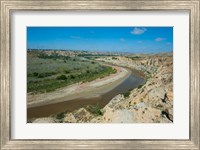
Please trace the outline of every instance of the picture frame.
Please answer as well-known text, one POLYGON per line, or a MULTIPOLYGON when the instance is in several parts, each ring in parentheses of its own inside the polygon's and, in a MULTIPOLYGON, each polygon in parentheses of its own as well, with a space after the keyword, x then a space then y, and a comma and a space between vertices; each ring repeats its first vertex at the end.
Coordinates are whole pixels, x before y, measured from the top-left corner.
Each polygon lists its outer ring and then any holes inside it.
POLYGON ((199 73, 200 75, 199 67, 200 63, 199 40, 199 0, 183 1, 170 1, 166 0, 156 1, 152 1, 148 0, 144 1, 131 0, 119 1, 88 1, 84 0, 78 1, 44 1, 18 0, 14 1, 10 0, 1 0, 1 46, 0 57, 1 67, 0 72, 1 80, 0 82, 1 86, 0 90, 1 100, 1 111, 0 109, 1 117, 0 121, 1 135, 0 137, 1 141, 1 149, 199 149, 199 126, 199 95, 200 91, 199 86, 199 73), (89 140, 61 140, 55 139, 39 140, 41 139, 33 140, 23 139, 15 140, 11 139, 11 89, 12 85, 10 80, 12 71, 11 68, 11 59, 10 55, 11 51, 11 20, 10 20, 12 11, 18 11, 23 10, 29 11, 32 10, 69 10, 73 11, 84 10, 97 10, 104 11, 102 10, 141 11, 147 10, 150 11, 164 10, 169 11, 189 10, 190 14, 190 50, 189 55, 190 59, 189 66, 190 68, 189 73, 190 83, 189 87, 190 91, 189 107, 190 126, 189 124, 190 132, 190 136, 189 140, 158 140, 153 139, 149 140, 141 139, 133 140, 129 139, 105 140, 97 140, 93 139, 89 140))

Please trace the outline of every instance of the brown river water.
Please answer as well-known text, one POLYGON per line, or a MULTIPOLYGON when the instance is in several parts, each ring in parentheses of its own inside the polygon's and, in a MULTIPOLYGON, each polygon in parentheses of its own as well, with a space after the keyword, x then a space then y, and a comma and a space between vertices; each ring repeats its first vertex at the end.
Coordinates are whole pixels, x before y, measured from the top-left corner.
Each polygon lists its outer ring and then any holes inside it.
POLYGON ((86 98, 82 98, 74 99, 62 102, 40 106, 29 108, 27 110, 27 117, 28 119, 32 118, 45 117, 51 116, 50 115, 65 111, 72 111, 79 108, 83 107, 87 105, 96 105, 98 102, 101 107, 103 107, 110 102, 110 100, 118 94, 127 92, 129 90, 137 87, 144 82, 144 80, 141 76, 141 73, 137 72, 136 70, 132 70, 132 71, 131 75, 120 84, 108 92, 103 94, 102 95, 98 97, 86 98))

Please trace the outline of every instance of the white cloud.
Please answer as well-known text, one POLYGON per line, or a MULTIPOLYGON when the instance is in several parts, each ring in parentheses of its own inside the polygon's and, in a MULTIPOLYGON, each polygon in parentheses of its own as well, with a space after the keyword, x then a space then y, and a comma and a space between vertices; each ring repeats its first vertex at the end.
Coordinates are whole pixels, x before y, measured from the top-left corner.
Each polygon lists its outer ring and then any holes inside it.
POLYGON ((148 30, 145 28, 141 28, 135 27, 131 32, 131 34, 138 35, 142 34, 148 30))
POLYGON ((159 37, 155 39, 156 42, 160 42, 161 41, 166 40, 166 38, 163 38, 159 37))
POLYGON ((80 39, 80 36, 70 36, 70 38, 75 39, 80 39))

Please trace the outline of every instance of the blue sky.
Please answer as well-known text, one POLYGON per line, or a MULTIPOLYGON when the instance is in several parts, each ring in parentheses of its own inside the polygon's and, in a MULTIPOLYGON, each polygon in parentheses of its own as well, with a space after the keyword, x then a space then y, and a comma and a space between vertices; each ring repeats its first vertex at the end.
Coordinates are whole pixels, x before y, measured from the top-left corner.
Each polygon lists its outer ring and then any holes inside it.
POLYGON ((79 50, 104 51, 115 52, 120 52, 143 53, 150 53, 169 52, 173 51, 173 27, 27 27, 27 47, 33 49, 56 49, 79 50))

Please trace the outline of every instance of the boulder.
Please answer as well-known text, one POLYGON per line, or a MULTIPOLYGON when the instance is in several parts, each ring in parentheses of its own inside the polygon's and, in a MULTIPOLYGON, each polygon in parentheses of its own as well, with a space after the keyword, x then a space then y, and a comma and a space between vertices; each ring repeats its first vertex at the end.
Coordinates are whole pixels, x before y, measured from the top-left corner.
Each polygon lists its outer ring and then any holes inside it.
POLYGON ((134 121, 134 117, 133 112, 130 111, 126 109, 123 109, 114 111, 111 109, 109 110, 107 110, 103 116, 104 122, 115 123, 133 123, 134 121))
POLYGON ((160 100, 165 98, 166 92, 163 88, 159 87, 160 88, 155 88, 149 91, 148 93, 149 99, 160 99, 160 100))
POLYGON ((134 121, 134 117, 133 113, 126 109, 122 109, 124 110, 117 110, 115 114, 112 119, 112 122, 115 123, 133 123, 134 121))

